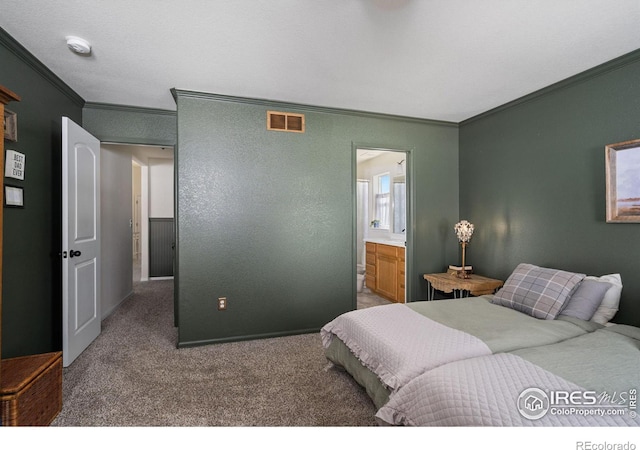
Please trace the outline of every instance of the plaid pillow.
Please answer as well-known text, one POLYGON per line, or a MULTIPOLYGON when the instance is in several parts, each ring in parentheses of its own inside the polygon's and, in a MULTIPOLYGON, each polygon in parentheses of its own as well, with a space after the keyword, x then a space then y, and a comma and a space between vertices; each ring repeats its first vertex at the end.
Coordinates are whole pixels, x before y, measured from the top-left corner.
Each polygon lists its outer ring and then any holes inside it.
POLYGON ((545 268, 523 263, 518 265, 502 287, 494 296, 492 303, 511 308, 540 319, 555 319, 573 290, 586 275, 545 268))

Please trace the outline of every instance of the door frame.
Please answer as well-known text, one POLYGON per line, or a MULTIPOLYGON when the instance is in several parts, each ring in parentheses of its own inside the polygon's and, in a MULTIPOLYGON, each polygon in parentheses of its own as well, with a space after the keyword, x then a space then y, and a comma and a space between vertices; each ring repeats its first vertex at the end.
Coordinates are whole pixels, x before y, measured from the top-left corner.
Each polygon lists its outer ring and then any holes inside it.
MULTIPOLYGON (((164 151, 170 151, 172 155, 172 159, 174 166, 173 188, 174 200, 174 221, 176 221, 176 210, 175 205, 177 194, 177 189, 175 176, 176 156, 176 145, 152 144, 119 142, 115 140, 110 140, 106 141, 101 141, 101 144, 116 147, 122 147, 131 152, 131 160, 141 167, 141 205, 140 228, 141 281, 150 281, 149 274, 149 202, 150 194, 149 190, 150 174, 150 164, 134 153, 135 147, 142 148, 142 153, 144 153, 144 148, 155 147, 164 149, 164 151)), ((146 158, 153 158, 153 156, 142 155, 146 158)), ((173 277, 175 280, 175 272, 173 277)))
MULTIPOLYGON (((136 147, 155 147, 162 148, 172 153, 172 157, 174 169, 172 178, 174 198, 173 205, 175 229, 174 232, 175 241, 174 256, 174 271, 173 278, 174 296, 174 326, 178 326, 178 283, 179 281, 177 259, 178 259, 178 210, 177 205, 178 197, 177 174, 177 144, 161 143, 145 143, 143 138, 141 141, 134 140, 129 142, 111 138, 106 138, 100 142, 106 145, 127 147, 131 148, 136 147)), ((131 152, 131 160, 136 162, 141 168, 141 224, 140 228, 141 250, 141 282, 146 282, 152 280, 149 276, 149 203, 150 195, 149 188, 150 174, 149 163, 131 152)), ((158 280, 158 278, 153 278, 153 280, 158 280)), ((131 209, 133 205, 129 205, 131 209)))
POLYGON ((149 178, 149 167, 148 163, 142 161, 134 155, 132 155, 132 162, 134 162, 140 166, 141 176, 141 186, 140 239, 141 277, 140 281, 149 281, 149 249, 148 240, 149 232, 148 228, 149 218, 149 194, 148 190, 149 178))
POLYGON ((400 146, 387 146, 375 145, 357 142, 352 142, 352 174, 351 178, 352 192, 352 291, 353 310, 357 309, 357 183, 358 179, 357 172, 357 150, 382 151, 386 152, 403 153, 405 157, 406 201, 405 259, 405 303, 414 302, 415 295, 414 290, 415 284, 413 279, 414 253, 413 247, 415 224, 415 189, 413 181, 413 149, 407 149, 400 146))

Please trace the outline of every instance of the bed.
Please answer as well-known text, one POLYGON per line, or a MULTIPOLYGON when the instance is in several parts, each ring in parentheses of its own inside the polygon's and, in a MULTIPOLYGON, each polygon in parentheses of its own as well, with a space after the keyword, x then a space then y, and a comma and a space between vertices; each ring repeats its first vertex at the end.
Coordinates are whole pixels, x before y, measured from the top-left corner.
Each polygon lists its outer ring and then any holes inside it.
POLYGON ((526 264, 519 264, 497 294, 470 298, 419 302, 381 306, 345 313, 322 327, 321 336, 326 356, 331 363, 346 370, 367 392, 378 410, 385 405, 411 382, 424 374, 435 372, 458 362, 492 357, 496 355, 511 354, 506 359, 521 358, 516 352, 553 345, 591 334, 602 329, 617 311, 622 285, 618 274, 596 277, 526 264))
POLYGON ((456 361, 426 372, 412 380, 392 395, 387 403, 375 415, 382 424, 424 426, 640 426, 640 419, 637 415, 637 391, 640 387, 640 328, 622 325, 615 325, 554 344, 456 361))
POLYGON ((553 321, 540 320, 514 310, 491 303, 492 295, 469 298, 384 305, 346 313, 328 324, 321 331, 326 357, 334 364, 345 369, 357 382, 363 386, 378 408, 387 402, 390 393, 400 388, 417 375, 443 364, 466 358, 520 349, 529 346, 550 344, 593 331, 602 325, 565 316, 553 321))

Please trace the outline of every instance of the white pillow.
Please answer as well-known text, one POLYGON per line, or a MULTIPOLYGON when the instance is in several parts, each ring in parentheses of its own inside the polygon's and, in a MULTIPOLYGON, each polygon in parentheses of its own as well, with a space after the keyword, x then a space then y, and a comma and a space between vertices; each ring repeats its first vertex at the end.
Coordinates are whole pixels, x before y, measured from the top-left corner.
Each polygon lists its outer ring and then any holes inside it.
POLYGON ((620 274, 610 274, 599 277, 588 276, 584 279, 591 279, 597 281, 611 283, 612 287, 605 293, 603 300, 601 304, 591 319, 592 322, 595 322, 603 325, 610 321, 618 311, 622 288, 622 283, 620 274))

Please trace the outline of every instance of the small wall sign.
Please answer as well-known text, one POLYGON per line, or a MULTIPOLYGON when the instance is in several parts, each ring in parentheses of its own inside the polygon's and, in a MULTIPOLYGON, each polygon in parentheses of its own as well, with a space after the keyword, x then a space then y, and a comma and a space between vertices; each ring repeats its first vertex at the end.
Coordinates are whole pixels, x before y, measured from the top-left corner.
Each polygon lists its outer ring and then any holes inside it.
POLYGON ((18 179, 20 180, 24 180, 25 170, 25 155, 16 151, 12 150, 7 150, 6 152, 5 173, 5 177, 18 179))

